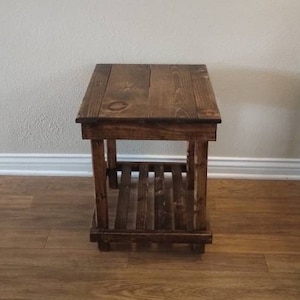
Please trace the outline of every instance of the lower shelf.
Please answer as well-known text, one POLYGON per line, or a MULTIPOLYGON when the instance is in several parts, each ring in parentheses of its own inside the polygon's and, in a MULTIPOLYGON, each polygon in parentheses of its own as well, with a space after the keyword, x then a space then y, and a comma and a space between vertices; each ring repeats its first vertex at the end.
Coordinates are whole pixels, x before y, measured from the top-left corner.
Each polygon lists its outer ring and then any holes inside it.
POLYGON ((180 164, 176 164, 124 163, 119 165, 121 172, 121 176, 118 190, 108 190, 108 205, 109 225, 107 229, 101 229, 97 227, 96 217, 94 213, 90 235, 91 242, 114 242, 125 241, 140 242, 144 241, 157 242, 204 244, 212 243, 212 233, 209 229, 209 225, 206 219, 207 228, 194 228, 194 192, 186 190, 186 169, 180 164))

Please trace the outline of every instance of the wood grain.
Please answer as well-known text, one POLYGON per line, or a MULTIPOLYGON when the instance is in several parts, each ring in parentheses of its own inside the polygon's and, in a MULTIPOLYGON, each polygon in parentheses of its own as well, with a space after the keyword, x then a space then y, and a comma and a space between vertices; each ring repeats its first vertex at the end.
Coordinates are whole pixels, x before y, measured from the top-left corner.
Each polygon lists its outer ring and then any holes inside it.
POLYGON ((183 124, 153 121, 149 122, 123 121, 118 121, 118 123, 107 121, 103 121, 98 124, 82 124, 82 135, 83 139, 117 139, 140 140, 191 140, 196 139, 199 141, 216 141, 216 124, 191 124, 181 123, 183 124))
POLYGON ((108 214, 107 199, 106 176, 106 164, 104 156, 104 140, 91 140, 92 150, 93 171, 94 175, 95 192, 96 208, 96 215, 97 225, 101 228, 108 228, 108 214))
POLYGON ((77 117, 76 122, 85 122, 95 118, 99 116, 100 108, 102 103, 102 99, 106 90, 106 89, 112 66, 108 64, 104 64, 100 65, 96 65, 96 66, 91 79, 85 95, 77 117))
POLYGON ((207 185, 207 164, 208 146, 207 142, 203 143, 199 142, 196 142, 195 147, 195 172, 196 176, 195 181, 195 185, 196 193, 194 218, 195 222, 195 229, 206 229, 207 222, 206 215, 206 207, 207 185))
POLYGON ((140 118, 148 116, 149 110, 149 103, 148 96, 149 92, 150 70, 149 65, 133 65, 123 64, 125 65, 114 64, 112 68, 109 81, 108 80, 106 91, 101 104, 101 109, 99 113, 99 117, 112 118, 128 118, 137 116, 140 118))
POLYGON ((117 159, 116 140, 112 140, 111 139, 107 140, 107 159, 108 169, 109 187, 113 189, 117 189, 118 187, 117 171, 116 169, 117 163, 117 159))
POLYGON ((215 97, 206 67, 207 66, 199 66, 193 65, 195 66, 190 66, 192 82, 193 82, 194 92, 196 104, 197 105, 198 117, 201 119, 207 119, 214 120, 217 122, 221 122, 221 118, 216 102, 215 97))
POLYGON ((129 165, 125 164, 122 171, 118 201, 116 216, 115 225, 115 229, 127 229, 128 210, 130 194, 131 176, 131 169, 129 165))
POLYGON ((149 99, 150 103, 150 118, 160 118, 164 119, 173 118, 189 118, 196 119, 197 115, 196 106, 193 93, 193 88, 190 74, 189 67, 185 65, 151 65, 151 75, 149 99))
MULTIPOLYGON (((19 196, 23 194, 34 198, 31 206, 24 208, 13 206, 3 208, 0 212, 11 216, 11 220, 1 217, 0 234, 0 299, 29 299, 34 300, 47 299, 134 299, 217 299, 250 300, 255 299, 296 300, 300 298, 299 276, 300 230, 297 221, 299 217, 298 202, 300 191, 300 181, 258 181, 209 179, 208 184, 208 202, 216 203, 212 210, 213 215, 211 224, 214 231, 214 243, 206 246, 206 254, 200 255, 191 252, 186 245, 127 244, 112 244, 114 251, 108 252, 99 252, 96 245, 89 242, 89 227, 82 227, 80 215, 85 212, 88 224, 93 207, 91 178, 43 177, 16 177, 0 176, 0 195, 19 196), (65 218, 69 221, 61 222, 62 228, 56 229, 56 216, 60 212, 59 218, 65 218), (232 225, 226 223, 240 224, 239 233, 234 233, 232 225), (265 223, 254 223, 260 219, 266 217, 265 223), (27 222, 36 229, 25 229, 27 222), (285 202, 292 211, 283 208, 285 202), (262 207, 262 215, 255 216, 262 207), (34 214, 36 218, 28 219, 30 214, 34 214), (241 224, 240 218, 247 219, 241 224), (13 225, 13 215, 17 216, 13 225), (252 209, 251 196, 254 200, 252 209), (265 227, 267 231, 263 231, 261 226, 265 227), (72 201, 73 196, 79 197, 72 201), (231 211, 230 217, 225 216, 231 211)), ((152 178, 149 178, 149 198, 154 188, 152 178)), ((112 207, 116 207, 116 202, 109 203, 112 207)), ((169 184, 166 177, 165 184, 169 184)))
POLYGON ((148 174, 149 168, 148 164, 141 164, 140 167, 139 171, 140 171, 139 175, 138 192, 138 203, 137 210, 136 225, 136 229, 145 229, 146 227, 146 222, 147 208, 149 189, 148 174))
POLYGON ((179 165, 174 165, 172 169, 172 176, 173 190, 174 212, 175 225, 175 229, 186 229, 186 217, 185 196, 185 191, 182 180, 182 175, 181 170, 179 165))
POLYGON ((164 170, 162 165, 160 166, 156 166, 155 173, 155 182, 154 189, 155 187, 155 192, 154 196, 155 196, 154 202, 155 214, 155 229, 164 229, 166 225, 166 197, 165 193, 164 176, 164 170))
POLYGON ((167 120, 173 122, 180 122, 188 120, 193 122, 216 123, 221 123, 220 114, 215 99, 208 73, 205 65, 158 65, 126 64, 100 65, 99 63, 96 67, 81 106, 76 122, 81 123, 96 123, 105 120, 121 121, 125 119, 130 120, 137 120, 152 119, 167 120))

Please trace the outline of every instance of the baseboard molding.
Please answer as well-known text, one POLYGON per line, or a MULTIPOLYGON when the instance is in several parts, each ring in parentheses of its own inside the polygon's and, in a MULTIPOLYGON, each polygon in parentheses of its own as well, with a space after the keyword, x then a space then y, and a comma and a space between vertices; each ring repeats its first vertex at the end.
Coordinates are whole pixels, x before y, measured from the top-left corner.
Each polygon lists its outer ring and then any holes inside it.
MULTIPOLYGON (((86 154, 0 154, 0 175, 38 176, 92 176, 91 156, 86 154)), ((209 178, 225 178, 248 179, 268 179, 291 180, 300 180, 300 159, 241 158, 221 157, 209 157, 208 168, 208 174, 209 178)), ((125 161, 153 161, 157 162, 161 161, 170 162, 184 162, 185 156, 145 155, 119 155, 119 159, 125 161)))

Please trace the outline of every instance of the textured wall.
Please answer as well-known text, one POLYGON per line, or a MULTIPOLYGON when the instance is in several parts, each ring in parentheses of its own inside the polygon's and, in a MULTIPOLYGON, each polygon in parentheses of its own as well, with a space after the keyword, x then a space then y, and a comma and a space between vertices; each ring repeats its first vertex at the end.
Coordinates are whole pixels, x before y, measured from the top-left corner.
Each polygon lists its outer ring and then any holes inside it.
MULTIPOLYGON (((203 0, 54 0, 50 1, 32 0, 0 0, 0 118, 1 122, 0 139, 0 153, 88 153, 89 143, 81 141, 80 127, 73 122, 95 63, 114 62, 125 63, 207 63, 223 118, 218 134, 218 141, 211 146, 209 155, 220 156, 257 157, 300 157, 300 136, 298 123, 300 119, 300 0, 217 0, 211 1, 203 0)), ((120 153, 138 153, 158 154, 162 153, 183 154, 186 146, 176 143, 140 143, 131 144, 124 142, 120 146, 120 153)))

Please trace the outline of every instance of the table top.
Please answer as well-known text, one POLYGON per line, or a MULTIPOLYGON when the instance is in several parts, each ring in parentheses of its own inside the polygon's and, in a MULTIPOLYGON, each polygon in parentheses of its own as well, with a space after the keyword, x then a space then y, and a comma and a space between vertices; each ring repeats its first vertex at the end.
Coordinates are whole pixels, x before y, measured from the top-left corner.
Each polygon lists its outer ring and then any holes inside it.
POLYGON ((208 73, 205 65, 157 65, 135 64, 97 64, 94 71, 76 119, 76 123, 100 123, 104 120, 123 121, 143 121, 147 122, 156 121, 178 123, 220 123, 221 119, 208 73))

